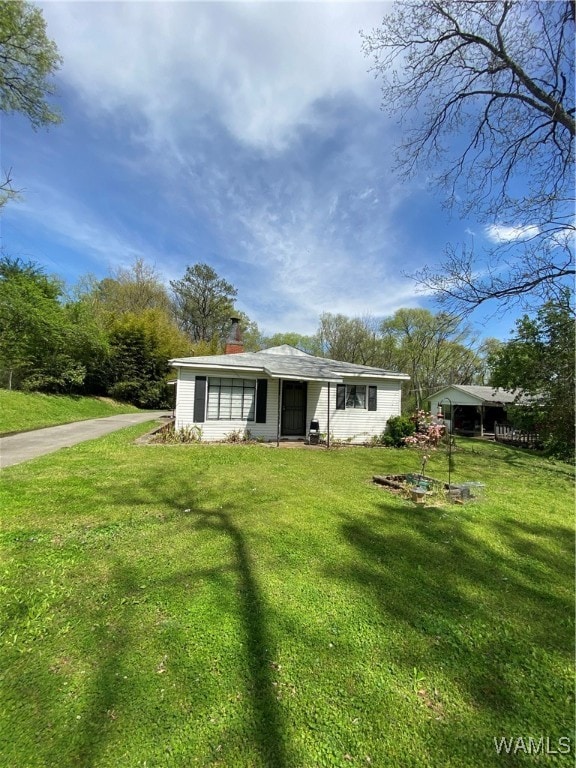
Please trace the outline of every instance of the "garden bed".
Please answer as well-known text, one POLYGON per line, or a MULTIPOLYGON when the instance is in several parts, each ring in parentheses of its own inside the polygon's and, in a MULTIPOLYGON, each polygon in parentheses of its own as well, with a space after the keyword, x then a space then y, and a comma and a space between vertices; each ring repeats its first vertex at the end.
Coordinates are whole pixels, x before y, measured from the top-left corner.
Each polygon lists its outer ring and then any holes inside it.
POLYGON ((444 492, 450 500, 461 503, 475 499, 483 493, 484 484, 470 481, 458 484, 449 484, 428 476, 412 473, 382 476, 377 475, 373 476, 373 482, 383 486, 390 491, 405 494, 414 501, 421 504, 425 503, 426 497, 438 492, 444 492))

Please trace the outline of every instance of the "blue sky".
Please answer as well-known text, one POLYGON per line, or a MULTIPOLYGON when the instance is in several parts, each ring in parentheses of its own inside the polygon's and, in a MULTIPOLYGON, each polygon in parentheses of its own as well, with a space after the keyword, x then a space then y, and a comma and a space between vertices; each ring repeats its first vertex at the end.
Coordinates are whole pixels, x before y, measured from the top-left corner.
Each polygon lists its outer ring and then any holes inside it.
MULTIPOLYGON (((305 2, 49 2, 42 5, 49 36, 56 41, 64 62, 56 78, 57 102, 65 120, 60 126, 35 132, 20 116, 1 117, 1 168, 12 169, 15 186, 23 190, 23 200, 8 205, 1 216, 1 239, 5 253, 37 261, 72 284, 88 272, 100 278, 140 257, 156 268, 166 282, 183 276, 186 266, 205 261, 238 289, 238 306, 266 333, 293 331, 308 334, 316 331, 320 312, 386 316, 401 307, 434 306, 403 273, 440 262, 445 243, 487 246, 501 231, 471 220, 452 218, 443 210, 441 193, 430 187, 425 176, 402 184, 391 168, 399 129, 380 109, 380 89, 361 50, 360 30, 369 31, 381 22, 387 3, 305 2)), ((499 316, 497 306, 472 317, 478 335, 507 338, 514 325, 514 315, 499 316)))

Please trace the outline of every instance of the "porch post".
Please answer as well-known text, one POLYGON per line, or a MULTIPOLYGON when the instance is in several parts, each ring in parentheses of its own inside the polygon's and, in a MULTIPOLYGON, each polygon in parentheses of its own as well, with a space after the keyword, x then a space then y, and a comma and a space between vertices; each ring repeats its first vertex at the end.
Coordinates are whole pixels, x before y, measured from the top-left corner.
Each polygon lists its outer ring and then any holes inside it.
POLYGON ((277 414, 277 447, 279 447, 280 437, 281 408, 281 401, 282 381, 281 377, 278 381, 278 391, 277 414))
POLYGON ((484 435, 484 404, 482 404, 480 408, 480 436, 483 437, 484 435))
POLYGON ((332 383, 328 382, 327 414, 327 448, 330 448, 330 402, 331 384, 332 383))

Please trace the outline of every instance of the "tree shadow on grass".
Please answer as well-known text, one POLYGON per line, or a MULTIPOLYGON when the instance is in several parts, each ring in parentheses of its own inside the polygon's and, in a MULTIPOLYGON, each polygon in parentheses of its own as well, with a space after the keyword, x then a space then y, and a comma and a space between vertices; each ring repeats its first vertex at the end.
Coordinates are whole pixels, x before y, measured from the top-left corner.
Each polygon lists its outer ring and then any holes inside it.
MULTIPOLYGON (((488 443, 481 448, 493 447, 493 455, 497 456, 497 460, 503 462, 513 468, 525 471, 536 468, 536 473, 545 475, 547 479, 551 477, 560 483, 573 485, 574 477, 574 471, 570 463, 550 458, 547 454, 532 449, 509 445, 499 442, 494 444, 488 443), (535 467, 534 462, 539 461, 535 467)), ((487 460, 490 454, 468 443, 463 445, 460 441, 456 451, 456 457, 460 454, 464 456, 477 455, 479 459, 487 460)))
POLYGON ((112 617, 109 613, 107 594, 103 596, 100 609, 92 615, 90 650, 85 655, 85 665, 90 668, 84 671, 89 674, 88 690, 79 709, 77 727, 70 731, 65 745, 55 751, 53 758, 55 766, 59 755, 71 754, 71 764, 89 768, 97 764, 102 751, 114 726, 122 687, 127 685, 123 660, 133 646, 130 628, 134 613, 132 596, 138 593, 138 572, 128 565, 116 563, 111 572, 108 585, 111 597, 120 600, 123 606, 121 614, 116 611, 112 617))
POLYGON ((252 704, 255 720, 258 749, 264 764, 273 768, 285 768, 288 764, 286 743, 283 725, 273 685, 272 664, 274 653, 270 637, 267 631, 264 618, 265 608, 262 595, 254 574, 249 548, 240 528, 236 525, 231 511, 194 511, 198 527, 225 535, 232 544, 235 556, 235 568, 238 579, 238 592, 240 596, 240 609, 245 632, 249 670, 252 686, 252 704))
MULTIPOLYGON (((138 486, 120 482, 115 492, 106 484, 107 503, 135 509, 133 514, 87 530, 82 526, 69 530, 70 547, 87 551, 86 563, 96 566, 92 579, 94 591, 81 606, 87 583, 71 584, 68 594, 55 609, 59 627, 69 622, 72 630, 61 639, 48 628, 50 645, 20 657, 5 681, 10 685, 13 717, 20 719, 9 754, 25 759, 34 744, 35 764, 61 768, 91 768, 117 755, 120 766, 123 754, 150 759, 149 748, 168 752, 175 731, 180 729, 181 764, 192 764, 195 758, 223 766, 229 737, 237 749, 244 749, 234 739, 246 740, 245 753, 256 765, 284 768, 291 762, 275 686, 275 649, 266 625, 267 609, 253 566, 253 553, 239 522, 242 512, 230 504, 214 509, 197 499, 191 482, 166 483, 166 477, 159 472, 138 486), (237 649, 228 668, 244 691, 233 717, 242 719, 241 732, 227 732, 224 718, 209 726, 210 714, 224 704, 213 698, 226 689, 226 682, 210 680, 213 669, 199 667, 211 653, 229 655, 214 639, 219 629, 201 625, 211 610, 211 617, 229 614, 228 626, 234 627, 226 643, 237 649), (154 563, 144 552, 130 558, 132 530, 137 541, 153 542, 155 536, 163 537, 162 555, 179 550, 175 563, 146 572, 147 563, 154 563), (175 686, 179 701, 171 709, 172 724, 165 724, 157 691, 168 683, 175 686), (157 663, 149 648, 162 648, 164 644, 174 649, 174 667, 149 669, 157 663), (195 741, 202 753, 186 752, 190 724, 196 721, 205 728, 205 735, 195 741), (201 643, 205 629, 211 631, 214 650, 194 658, 194 643, 201 643), (214 563, 209 556, 194 557, 199 532, 216 554, 214 563), (211 609, 203 612, 202 597, 194 603, 194 589, 201 583, 207 583, 211 609), (138 696, 156 696, 158 713, 143 705, 145 718, 138 718, 138 696), (171 621, 165 630, 160 619, 154 625, 154 610, 160 614, 164 602, 171 621), (151 606, 142 607, 146 592, 154 595, 151 606), (176 666, 177 649, 182 649, 183 666, 176 666), (216 752, 215 738, 222 742, 222 753, 216 752), (190 622, 201 622, 190 636, 190 622), (181 550, 190 547, 189 563, 181 550), (147 668, 138 669, 141 656, 147 668), (124 543, 117 549, 115 535, 124 543), (188 594, 192 613, 187 613, 188 594), (198 684, 196 674, 205 675, 198 684), (141 638, 144 630, 152 637, 141 638)), ((42 545, 42 557, 55 557, 49 537, 42 545)), ((37 560, 30 559, 28 573, 34 574, 37 560)), ((38 573, 36 585, 46 577, 38 573)), ((93 496, 98 505, 98 487, 93 496)))
MULTIPOLYGON (((220 611, 238 615, 244 634, 236 639, 248 667, 245 674, 252 717, 249 731, 253 740, 250 751, 259 755, 261 765, 273 768, 284 768, 289 764, 285 734, 274 685, 274 648, 266 626, 266 606, 254 572, 251 552, 245 536, 235 520, 238 511, 229 505, 214 509, 203 509, 201 504, 194 501, 194 492, 180 487, 172 494, 167 492, 165 482, 149 479, 146 489, 135 489, 132 500, 123 493, 121 502, 139 504, 154 489, 154 503, 168 511, 168 522, 180 517, 185 523, 178 528, 182 537, 202 531, 224 540, 224 546, 231 555, 207 568, 184 567, 163 577, 152 577, 151 587, 157 591, 180 592, 191 584, 207 581, 221 592, 220 611)), ((118 685, 122 683, 120 672, 127 656, 134 652, 131 601, 142 594, 139 584, 144 575, 137 569, 124 562, 116 562, 110 578, 112 590, 125 601, 127 609, 111 641, 105 629, 97 644, 101 651, 95 663, 98 668, 94 674, 88 709, 78 730, 78 742, 72 764, 89 768, 98 764, 98 756, 105 747, 113 726, 110 721, 117 706, 118 685)), ((201 710, 208 706, 195 691, 191 697, 201 710)), ((185 673, 178 671, 178 686, 186 687, 185 673)), ((190 642, 183 634, 179 642, 183 646, 190 642)), ((159 536, 165 535, 160 522, 159 536)), ((190 679, 188 687, 193 688, 196 684, 190 679)), ((191 549, 191 566, 195 559, 191 549)), ((227 737, 223 731, 221 741, 227 737)))
MULTIPOLYGON (((434 508, 418 509, 382 502, 379 513, 363 519, 343 516, 342 531, 353 552, 350 562, 330 569, 328 575, 356 584, 373 598, 388 623, 400 627, 406 641, 395 645, 396 662, 405 670, 417 669, 425 681, 440 674, 467 701, 470 709, 484 712, 482 721, 515 727, 517 733, 549 734, 557 737, 572 733, 573 717, 570 675, 558 680, 552 658, 562 657, 564 669, 569 669, 573 656, 573 597, 568 586, 573 583, 574 552, 571 531, 559 526, 539 527, 507 520, 493 522, 489 540, 476 534, 473 523, 454 512, 434 508), (550 699, 555 701, 551 711, 563 713, 557 722, 546 722, 550 699), (540 704, 532 702, 540 696, 540 704)), ((463 734, 445 727, 440 747, 449 758, 451 744, 457 755, 462 746, 463 734)), ((491 734, 477 747, 486 751, 487 763, 496 758, 491 734)), ((482 521, 483 531, 492 524, 482 521)))

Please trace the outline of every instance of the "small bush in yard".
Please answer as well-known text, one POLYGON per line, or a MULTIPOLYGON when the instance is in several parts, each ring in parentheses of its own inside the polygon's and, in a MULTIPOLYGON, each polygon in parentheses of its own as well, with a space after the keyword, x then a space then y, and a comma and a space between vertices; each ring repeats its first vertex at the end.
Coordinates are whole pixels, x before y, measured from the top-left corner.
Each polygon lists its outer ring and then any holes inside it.
POLYGON ((170 425, 160 431, 153 437, 152 442, 164 444, 187 444, 200 442, 202 438, 202 430, 199 426, 183 427, 176 431, 174 426, 170 425))
POLYGON ((385 430, 382 436, 382 444, 387 447, 402 447, 404 444, 404 439, 414 434, 416 428, 415 424, 411 418, 404 416, 396 416, 388 419, 385 430))
POLYGON ((249 429, 237 429, 233 430, 224 437, 224 442, 233 443, 239 443, 250 442, 252 438, 251 433, 249 429))

